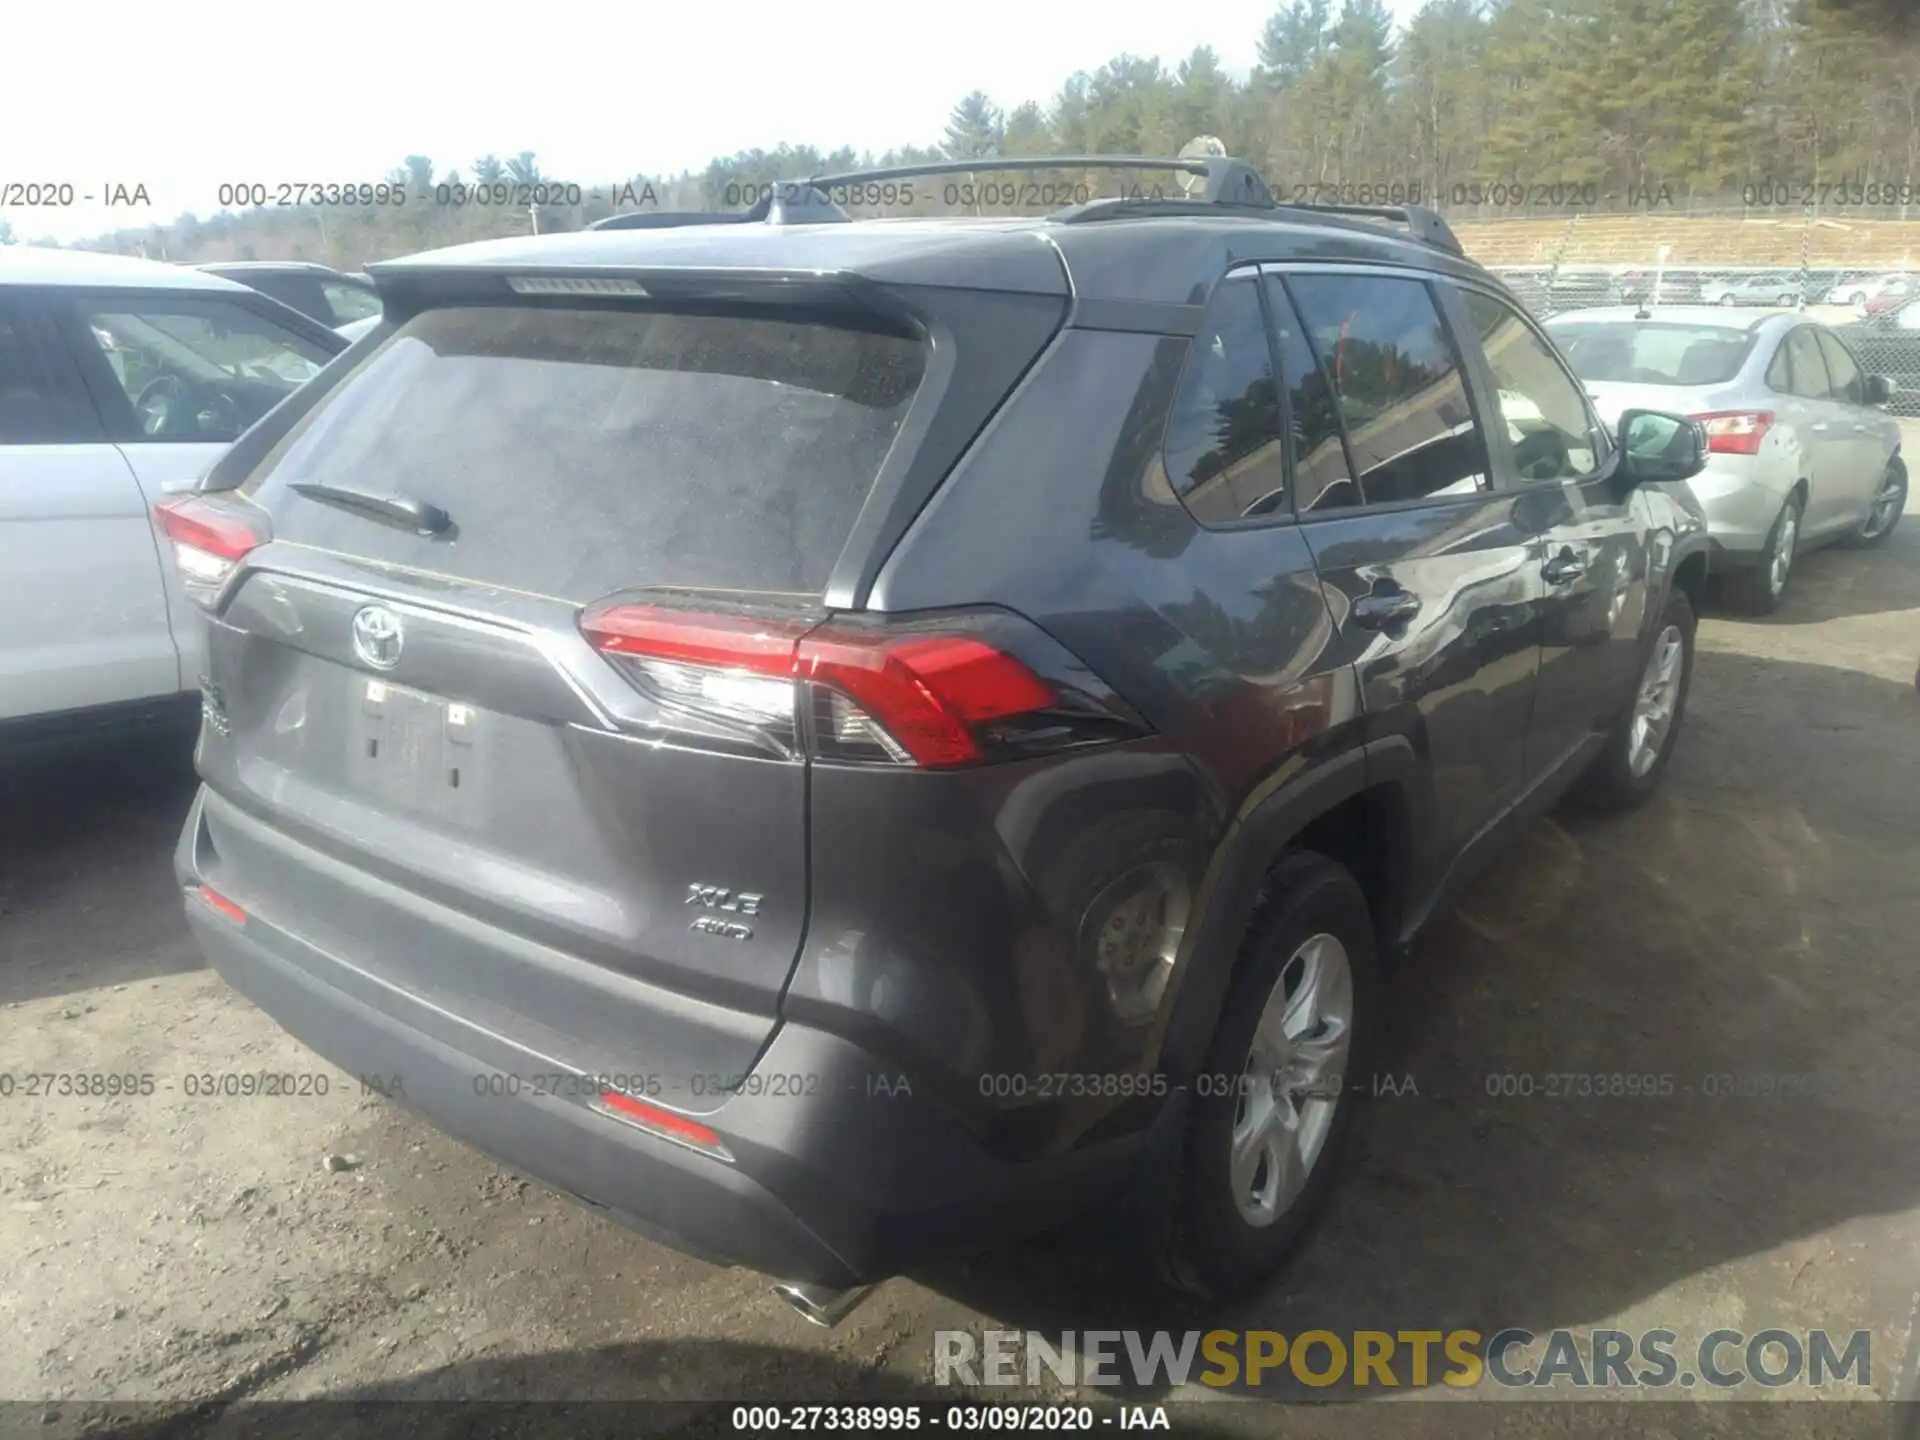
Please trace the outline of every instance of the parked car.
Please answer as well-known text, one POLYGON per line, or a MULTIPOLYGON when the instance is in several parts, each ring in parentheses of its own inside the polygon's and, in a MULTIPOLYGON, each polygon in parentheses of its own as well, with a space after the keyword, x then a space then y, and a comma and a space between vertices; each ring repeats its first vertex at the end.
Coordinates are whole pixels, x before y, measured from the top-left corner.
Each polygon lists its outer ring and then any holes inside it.
POLYGON ((1789 313, 1736 318, 1710 308, 1673 308, 1645 320, 1623 309, 1557 317, 1548 327, 1606 418, 1639 406, 1678 410, 1703 421, 1709 436, 1710 457, 1705 471, 1689 483, 1707 511, 1718 571, 1725 570, 1751 608, 1769 612, 1782 597, 1796 554, 1834 539, 1877 545, 1891 534, 1904 508, 1907 482, 1898 424, 1882 410, 1892 390, 1885 376, 1869 375, 1834 332, 1789 313))
POLYGON ((1877 275, 1865 274, 1850 274, 1826 293, 1825 303, 1837 305, 1863 306, 1867 301, 1883 294, 1905 292, 1910 293, 1911 277, 1904 273, 1897 272, 1877 275))
POLYGON ((379 293, 369 277, 343 273, 318 263, 291 261, 237 261, 205 263, 197 268, 257 290, 334 329, 380 316, 379 293))
POLYGON ((0 568, 10 601, 0 614, 0 731, 9 743, 70 734, 78 726, 193 707, 200 669, 200 625, 183 596, 171 548, 158 544, 149 511, 155 501, 191 487, 238 435, 317 371, 347 344, 333 332, 244 287, 183 267, 115 256, 37 247, 0 247, 0 568))
POLYGON ((689 1252, 769 1272, 808 1318, 830 1322, 888 1273, 1081 1213, 1142 1216, 1142 1253, 1188 1290, 1229 1292, 1275 1266, 1323 1197, 1380 1038, 1379 982, 1420 927, 1515 827, 1572 789, 1603 806, 1644 800, 1672 754, 1685 704, 1708 536, 1682 480, 1705 463, 1705 434, 1681 415, 1630 414, 1610 438, 1549 340, 1428 210, 1380 220, 1277 206, 1247 166, 1221 158, 1168 163, 1206 176, 1197 199, 1098 202, 1042 219, 655 226, 477 243, 375 266, 391 328, 356 366, 331 368, 162 516, 212 625, 207 716, 176 866, 192 928, 219 971, 296 1036, 514 1167, 689 1252))
POLYGON ((1698 293, 1701 304, 1725 306, 1774 306, 1794 309, 1800 306, 1807 291, 1803 277, 1797 272, 1786 271, 1702 279, 1698 293))
POLYGON ((1891 278, 1874 293, 1866 297, 1861 306, 1863 313, 1870 317, 1900 309, 1910 300, 1920 294, 1920 280, 1908 274, 1891 278))

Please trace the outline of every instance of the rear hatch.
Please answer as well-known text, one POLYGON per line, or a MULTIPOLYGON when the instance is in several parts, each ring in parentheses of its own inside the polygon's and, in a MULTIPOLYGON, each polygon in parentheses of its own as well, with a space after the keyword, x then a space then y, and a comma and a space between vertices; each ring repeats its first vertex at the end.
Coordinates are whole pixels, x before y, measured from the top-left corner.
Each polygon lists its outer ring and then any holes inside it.
MULTIPOLYGON (((389 312, 396 328, 251 464, 235 493, 198 499, 268 535, 201 598, 215 611, 209 655, 202 872, 297 951, 325 955, 363 996, 465 1048, 635 1079, 672 1106, 711 1109, 767 1041, 808 920, 807 767, 790 683, 619 654, 622 627, 692 610, 731 634, 790 637, 825 619, 827 594, 871 504, 899 509, 898 477, 913 470, 940 396, 934 345, 908 305, 877 307, 832 295, 773 304, 601 299, 556 285, 389 312)), ((991 408, 1045 340, 1036 329, 1023 359, 967 402, 991 408)), ((972 428, 944 440, 957 454, 972 428)))

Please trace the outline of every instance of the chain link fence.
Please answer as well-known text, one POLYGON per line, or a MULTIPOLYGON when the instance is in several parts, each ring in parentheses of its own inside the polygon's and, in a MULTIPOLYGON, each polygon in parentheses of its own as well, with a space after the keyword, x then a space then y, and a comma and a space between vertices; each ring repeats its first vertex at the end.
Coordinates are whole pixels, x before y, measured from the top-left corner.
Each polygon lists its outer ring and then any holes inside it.
POLYGON ((1775 308, 1791 308, 1830 328, 1849 346, 1866 372, 1886 376, 1892 388, 1891 414, 1920 418, 1920 223, 1880 220, 1845 220, 1811 214, 1757 222, 1747 216, 1586 216, 1575 222, 1458 222, 1466 252, 1501 278, 1540 318, 1597 307, 1630 307, 1650 313, 1666 306, 1706 306, 1734 315, 1775 308))

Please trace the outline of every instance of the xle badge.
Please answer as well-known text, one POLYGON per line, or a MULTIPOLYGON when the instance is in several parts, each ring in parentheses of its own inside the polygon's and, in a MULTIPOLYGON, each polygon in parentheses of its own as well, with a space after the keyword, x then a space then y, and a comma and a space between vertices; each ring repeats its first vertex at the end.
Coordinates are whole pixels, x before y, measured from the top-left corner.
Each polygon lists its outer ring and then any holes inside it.
MULTIPOLYGON (((749 916, 759 914, 763 896, 757 893, 735 892, 725 888, 697 883, 691 883, 683 903, 710 911, 749 916)), ((689 928, 694 931, 744 941, 752 938, 753 930, 751 926, 710 913, 702 913, 691 922, 689 928)))

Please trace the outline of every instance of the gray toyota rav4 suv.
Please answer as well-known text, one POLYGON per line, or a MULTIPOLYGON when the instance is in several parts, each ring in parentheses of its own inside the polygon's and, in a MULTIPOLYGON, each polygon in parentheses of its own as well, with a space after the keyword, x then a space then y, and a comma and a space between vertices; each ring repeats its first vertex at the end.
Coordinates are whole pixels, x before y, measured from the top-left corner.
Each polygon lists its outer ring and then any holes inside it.
POLYGON ((297 1037, 511 1166, 688 1252, 770 1273, 802 1314, 831 1323, 879 1277, 1095 1210, 1134 1217, 1166 1281, 1217 1295, 1272 1269, 1320 1200, 1374 1060, 1380 984, 1434 910, 1526 821, 1570 790, 1616 806, 1643 799, 1667 765, 1685 704, 1707 537, 1682 481, 1701 467, 1706 437, 1685 417, 1630 411, 1610 437, 1541 329, 1431 213, 1280 206, 1243 163, 1159 161, 1193 181, 1176 199, 1100 199, 1043 218, 851 220, 819 178, 744 214, 467 245, 375 266, 383 320, 157 516, 209 629, 197 793, 176 857, 190 922, 219 972, 297 1037))

